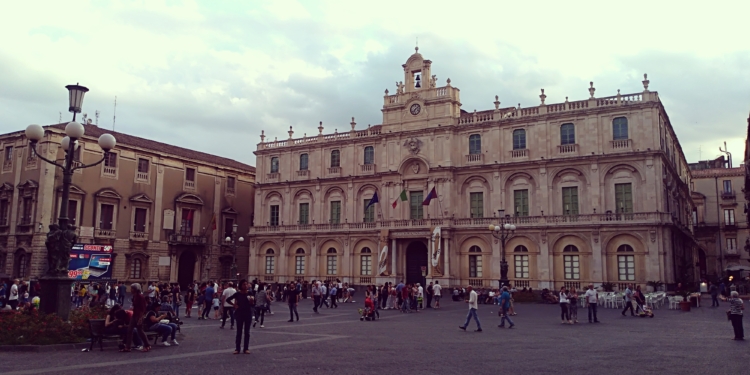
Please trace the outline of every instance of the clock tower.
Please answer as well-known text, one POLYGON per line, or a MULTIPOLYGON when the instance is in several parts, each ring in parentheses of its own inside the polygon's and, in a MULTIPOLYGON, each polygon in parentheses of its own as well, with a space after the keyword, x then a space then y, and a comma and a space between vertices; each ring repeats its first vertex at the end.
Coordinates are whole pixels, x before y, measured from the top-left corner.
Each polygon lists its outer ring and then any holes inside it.
POLYGON ((431 61, 423 58, 417 46, 414 52, 403 65, 404 79, 396 82, 396 92, 392 95, 388 89, 385 90, 382 125, 390 131, 396 131, 420 129, 441 125, 452 125, 460 115, 460 102, 459 89, 451 86, 450 79, 446 79, 446 85, 438 88, 437 77, 431 73, 431 61))

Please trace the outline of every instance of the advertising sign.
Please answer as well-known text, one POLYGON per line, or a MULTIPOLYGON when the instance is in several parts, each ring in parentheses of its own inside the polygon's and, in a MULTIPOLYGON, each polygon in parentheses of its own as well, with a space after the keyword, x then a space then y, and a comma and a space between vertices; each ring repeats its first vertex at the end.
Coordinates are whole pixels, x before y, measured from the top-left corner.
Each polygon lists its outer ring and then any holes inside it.
POLYGON ((107 281, 112 281, 112 255, 113 247, 109 245, 79 244, 74 244, 70 254, 70 258, 68 274, 69 278, 76 280, 107 281))

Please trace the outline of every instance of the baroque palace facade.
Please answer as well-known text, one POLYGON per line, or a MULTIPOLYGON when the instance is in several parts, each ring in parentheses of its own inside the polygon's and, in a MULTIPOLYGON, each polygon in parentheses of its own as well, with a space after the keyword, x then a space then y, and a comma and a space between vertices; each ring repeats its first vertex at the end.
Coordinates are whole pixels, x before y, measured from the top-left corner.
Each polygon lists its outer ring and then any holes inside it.
MULTIPOLYGON (((236 237, 247 232, 252 221, 255 175, 255 167, 228 159, 101 128, 88 121, 85 125, 85 134, 73 156, 77 164, 90 164, 99 161, 103 153, 96 140, 104 132, 116 136, 117 146, 99 166, 77 170, 73 175, 68 216, 76 229, 79 245, 101 245, 88 248, 108 248, 112 253, 111 271, 105 272, 106 278, 132 282, 161 281, 180 282, 184 287, 191 281, 212 278, 234 278, 230 273, 233 257, 237 255, 237 273, 246 274, 247 245, 241 243, 236 255, 232 245, 223 240, 238 225, 236 237)), ((47 251, 44 243, 49 225, 58 219, 61 197, 62 171, 34 156, 23 131, 0 135, 3 162, 0 177, 0 278, 13 277, 27 280, 39 277, 47 271, 47 251)), ((52 160, 62 160, 65 152, 59 145, 65 135, 64 124, 45 126, 46 135, 36 148, 39 153, 52 160)))
POLYGON ((460 91, 448 81, 439 88, 430 63, 416 51, 403 66, 404 81, 398 82, 395 95, 385 91, 382 124, 358 130, 353 118, 350 131, 324 134, 322 122, 317 136, 294 138, 290 127, 288 140, 266 141, 263 134, 256 150, 258 179, 255 192, 255 224, 250 230, 249 273, 269 282, 296 279, 337 279, 359 285, 390 281, 425 282, 438 280, 444 285, 498 286, 503 244, 493 237, 487 226, 498 223, 497 210, 505 210, 504 219, 518 227, 505 245, 511 283, 520 287, 583 286, 589 282, 638 283, 659 280, 669 283, 696 279, 697 246, 691 228, 693 205, 689 189, 690 171, 658 93, 648 90, 648 79, 643 80, 643 92, 597 98, 592 82, 587 99, 547 105, 542 89, 541 104, 530 108, 502 107, 495 96, 494 109, 470 112, 461 110, 460 91), (433 187, 438 195, 429 205, 421 205, 433 187), (380 203, 366 207, 376 193, 380 203), (406 202, 398 198, 405 191, 406 202))

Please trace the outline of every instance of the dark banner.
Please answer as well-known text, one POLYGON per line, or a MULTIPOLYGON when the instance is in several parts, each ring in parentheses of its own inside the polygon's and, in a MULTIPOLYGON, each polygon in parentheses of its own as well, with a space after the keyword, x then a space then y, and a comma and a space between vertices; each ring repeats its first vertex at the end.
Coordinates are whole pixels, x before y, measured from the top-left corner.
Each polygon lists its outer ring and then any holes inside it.
POLYGON ((112 281, 112 255, 113 247, 110 245, 74 244, 70 256, 68 276, 74 280, 105 281, 112 281))

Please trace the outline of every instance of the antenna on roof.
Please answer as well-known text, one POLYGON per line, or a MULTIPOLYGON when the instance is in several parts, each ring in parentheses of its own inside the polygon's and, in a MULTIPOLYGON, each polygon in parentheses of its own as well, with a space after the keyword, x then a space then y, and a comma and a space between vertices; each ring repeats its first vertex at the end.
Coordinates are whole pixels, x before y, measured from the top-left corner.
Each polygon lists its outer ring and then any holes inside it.
POLYGON ((732 168, 732 156, 730 152, 728 152, 726 141, 724 141, 724 148, 723 150, 720 146, 719 148, 720 152, 721 152, 727 155, 728 159, 728 167, 731 168, 732 168))
POLYGON ((62 123, 61 111, 60 113, 59 111, 59 116, 58 123, 62 123))
POLYGON ((96 110, 95 113, 95 123, 98 127, 98 122, 100 114, 100 111, 96 110))
POLYGON ((114 103, 113 121, 112 127, 112 131, 115 131, 116 115, 116 108, 117 96, 115 96, 114 103))

